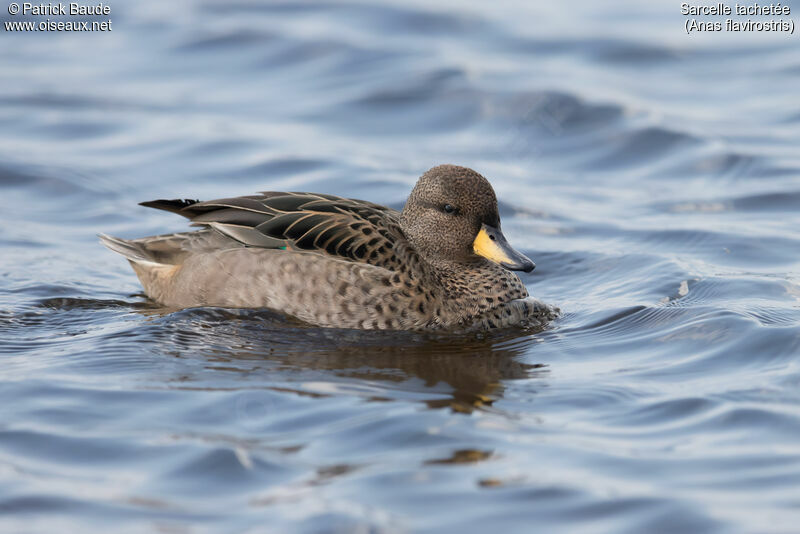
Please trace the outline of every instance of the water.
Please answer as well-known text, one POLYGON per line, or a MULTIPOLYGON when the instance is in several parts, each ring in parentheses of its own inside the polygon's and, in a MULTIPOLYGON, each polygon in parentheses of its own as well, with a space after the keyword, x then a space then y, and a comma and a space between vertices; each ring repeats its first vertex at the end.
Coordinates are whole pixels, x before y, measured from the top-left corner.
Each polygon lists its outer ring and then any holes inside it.
POLYGON ((800 121, 798 37, 775 34, 685 35, 677 2, 482 3, 160 2, 111 2, 113 32, 9 34, 0 37, 0 526, 2 532, 487 532, 796 532, 800 509, 800 121), (539 266, 523 278, 531 293, 565 311, 547 330, 478 338, 434 338, 413 334, 363 334, 310 328, 270 312, 205 309, 166 313, 145 299, 127 263, 98 244, 96 232, 133 237, 186 229, 183 219, 135 205, 159 197, 217 198, 263 190, 305 190, 340 194, 400 207, 420 172, 440 162, 471 166, 489 177, 498 193, 506 236, 539 266))

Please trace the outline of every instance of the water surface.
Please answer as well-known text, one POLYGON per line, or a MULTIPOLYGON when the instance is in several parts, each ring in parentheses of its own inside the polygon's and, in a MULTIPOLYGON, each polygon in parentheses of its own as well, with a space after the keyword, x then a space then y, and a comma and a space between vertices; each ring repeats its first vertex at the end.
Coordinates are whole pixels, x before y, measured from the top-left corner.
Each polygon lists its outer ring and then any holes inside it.
POLYGON ((3 34, 0 75, 0 530, 6 532, 486 532, 794 532, 800 519, 800 115, 797 35, 732 34, 686 36, 678 5, 672 1, 557 4, 461 2, 155 2, 112 2, 111 33, 3 34), (216 198, 265 190, 306 190, 351 196, 400 207, 419 174, 439 162, 468 165, 488 176, 499 195, 505 234, 538 268, 521 276, 533 295, 564 310, 547 330, 455 339, 398 333, 362 333, 311 328, 271 312, 213 309, 166 312, 147 301, 127 263, 98 244, 97 232, 132 237, 184 230, 182 218, 136 206, 137 202, 165 197, 216 198))

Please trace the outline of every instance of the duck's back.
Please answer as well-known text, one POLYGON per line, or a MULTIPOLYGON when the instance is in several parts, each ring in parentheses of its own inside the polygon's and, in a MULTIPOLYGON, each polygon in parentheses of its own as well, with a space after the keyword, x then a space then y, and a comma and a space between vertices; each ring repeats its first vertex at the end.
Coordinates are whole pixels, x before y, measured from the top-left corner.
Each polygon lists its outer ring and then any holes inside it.
POLYGON ((334 258, 395 269, 404 261, 392 252, 397 242, 405 240, 399 224, 399 214, 396 210, 365 201, 312 193, 265 192, 256 195, 200 202, 189 200, 159 200, 141 203, 145 206, 174 212, 188 218, 193 225, 206 226, 245 246, 268 249, 309 251, 334 258))

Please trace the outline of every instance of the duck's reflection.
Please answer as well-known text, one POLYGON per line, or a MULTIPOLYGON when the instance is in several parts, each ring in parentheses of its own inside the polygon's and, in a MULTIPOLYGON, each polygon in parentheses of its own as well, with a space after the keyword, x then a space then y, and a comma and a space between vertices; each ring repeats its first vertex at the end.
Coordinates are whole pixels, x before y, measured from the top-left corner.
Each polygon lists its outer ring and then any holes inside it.
POLYGON ((505 345, 498 340, 459 342, 455 340, 432 340, 410 344, 406 346, 390 345, 379 347, 348 344, 332 349, 303 353, 286 353, 281 358, 284 365, 298 368, 331 371, 338 376, 371 381, 379 380, 393 383, 393 389, 400 387, 405 391, 435 393, 435 397, 425 401, 430 408, 448 407, 455 411, 467 413, 478 407, 490 405, 503 394, 502 380, 519 379, 546 372, 543 366, 523 363, 520 358, 530 340, 517 334, 510 339, 504 339, 505 345))
MULTIPOLYGON (((536 343, 536 331, 512 331, 484 337, 422 334, 407 332, 372 332, 311 328, 271 312, 210 309, 182 310, 153 318, 157 324, 154 333, 162 338, 164 350, 177 357, 205 358, 205 370, 237 372, 239 380, 247 380, 251 387, 254 377, 275 385, 276 379, 286 381, 286 387, 276 386, 275 389, 302 389, 303 382, 350 379, 367 383, 385 383, 384 392, 366 397, 376 401, 390 400, 400 392, 418 394, 431 409, 448 407, 454 411, 468 413, 478 408, 488 406, 503 395, 503 380, 529 378, 546 374, 548 369, 540 364, 525 363, 523 355, 536 343)), ((205 375, 196 377, 201 381, 210 378, 205 375)))

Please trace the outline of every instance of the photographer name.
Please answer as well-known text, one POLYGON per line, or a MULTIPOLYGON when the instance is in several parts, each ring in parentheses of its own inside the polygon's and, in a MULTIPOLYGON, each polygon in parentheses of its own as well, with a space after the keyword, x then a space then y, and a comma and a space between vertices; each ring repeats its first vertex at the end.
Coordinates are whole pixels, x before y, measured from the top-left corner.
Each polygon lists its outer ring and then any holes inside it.
POLYGON ((25 2, 22 5, 22 15, 45 16, 55 16, 59 15, 68 16, 95 16, 110 15, 111 11, 110 5, 99 3, 95 5, 85 5, 75 2, 65 4, 60 2, 56 3, 43 3, 37 4, 25 2))

